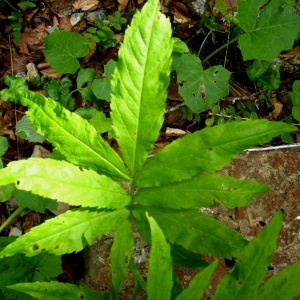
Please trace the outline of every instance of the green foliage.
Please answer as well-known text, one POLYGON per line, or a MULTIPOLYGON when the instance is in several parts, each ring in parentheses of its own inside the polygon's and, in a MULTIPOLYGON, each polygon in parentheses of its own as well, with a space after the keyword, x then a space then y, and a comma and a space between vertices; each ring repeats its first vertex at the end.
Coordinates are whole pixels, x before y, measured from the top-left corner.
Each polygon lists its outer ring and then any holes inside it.
POLYGON ((8 16, 8 19, 12 21, 11 24, 12 28, 13 42, 15 43, 19 43, 21 35, 22 26, 21 19, 21 11, 17 10, 13 10, 10 16, 8 16))
POLYGON ((107 17, 108 21, 104 21, 100 19, 98 19, 94 22, 94 26, 87 29, 87 31, 84 36, 93 40, 97 43, 98 43, 105 49, 107 49, 115 46, 117 42, 114 37, 114 32, 111 28, 113 27, 116 30, 121 30, 123 25, 127 23, 127 19, 121 16, 121 12, 117 11, 112 15, 108 15, 107 17))
MULTIPOLYGON (((62 273, 61 264, 61 260, 59 256, 47 253, 42 253, 32 257, 27 257, 23 254, 17 254, 13 256, 4 258, 0 260, 0 270, 1 274, 5 274, 5 276, 1 276, 0 281, 0 295, 1 299, 33 299, 26 296, 22 293, 18 293, 7 288, 7 286, 21 282, 34 282, 34 283, 46 281, 57 276, 62 273)), ((15 239, 14 237, 0 237, 0 248, 1 250, 15 239)))
POLYGON ((257 290, 265 276, 277 246, 276 242, 282 225, 283 212, 279 211, 273 218, 269 225, 263 229, 261 231, 258 236, 253 239, 243 251, 236 263, 234 270, 223 278, 221 282, 218 286, 213 298, 214 300, 221 299, 248 299, 250 300, 256 298, 257 290))
MULTIPOLYGON (((295 131, 295 127, 285 123, 254 120, 222 124, 187 135, 173 142, 149 160, 148 153, 153 147, 164 120, 165 102, 170 76, 172 52, 180 55, 172 62, 177 74, 177 80, 182 83, 181 93, 190 100, 189 104, 195 112, 204 111, 227 93, 230 73, 220 65, 204 70, 198 58, 190 54, 178 54, 186 50, 173 38, 169 20, 159 12, 159 0, 148 0, 141 12, 137 12, 126 32, 116 65, 112 62, 107 71, 107 77, 111 77, 111 120, 113 135, 119 145, 121 156, 98 134, 103 130, 96 121, 106 115, 90 111, 71 112, 61 103, 43 95, 26 90, 22 83, 7 78, 11 90, 4 89, 0 94, 3 99, 21 103, 28 107, 27 115, 33 125, 53 146, 60 160, 34 158, 9 163, 7 167, 0 170, 0 185, 13 184, 18 190, 31 192, 40 196, 75 206, 67 212, 48 220, 12 242, 0 251, 0 262, 25 254, 29 259, 45 255, 58 255, 80 251, 104 234, 115 231, 115 239, 111 250, 112 286, 112 299, 117 297, 129 265, 138 284, 147 291, 149 299, 170 299, 171 295, 176 295, 178 299, 196 299, 201 296, 217 264, 217 260, 209 265, 199 258, 196 262, 198 267, 203 269, 191 282, 188 288, 182 291, 172 271, 172 265, 187 265, 191 263, 183 256, 207 254, 218 257, 237 258, 237 263, 233 272, 225 276, 215 294, 215 299, 254 299, 260 292, 267 293, 276 284, 280 285, 274 296, 279 296, 289 283, 293 285, 291 297, 299 293, 298 287, 297 263, 260 287, 268 266, 276 248, 276 242, 282 223, 282 213, 278 212, 268 226, 263 229, 258 237, 249 242, 236 231, 201 211, 201 207, 209 207, 216 201, 227 207, 245 206, 253 198, 269 190, 266 186, 251 180, 242 180, 220 175, 214 172, 221 169, 240 153, 252 145, 266 143, 278 135, 295 131), (137 270, 132 257, 134 238, 133 226, 137 228, 143 239, 151 244, 147 284, 137 270), (202 101, 194 103, 193 93, 197 93, 202 101), (181 69, 184 65, 191 74, 181 69)), ((10 282, 2 287, 25 293, 37 298, 50 299, 68 298, 107 299, 107 297, 73 285, 52 282, 28 283, 24 279, 22 283, 10 282)), ((95 73, 90 70, 80 70, 76 88, 84 94, 96 93, 95 73)), ((56 30, 46 41, 51 60, 60 42, 65 50, 68 46, 60 40, 65 33, 56 30), (55 43, 50 47, 51 38, 55 43)), ((73 66, 71 73, 75 73, 79 67, 76 58, 85 55, 75 47, 67 57, 73 66)), ((217 106, 214 113, 220 111, 217 106)))
POLYGON ((292 114, 294 118, 295 119, 299 121, 300 119, 300 81, 298 80, 296 80, 293 84, 292 88, 292 92, 289 93, 289 95, 291 99, 293 105, 292 110, 292 114))
POLYGON ((110 296, 97 293, 92 290, 82 287, 78 287, 74 285, 52 281, 48 282, 44 282, 24 283, 19 283, 9 286, 9 289, 11 289, 31 295, 35 299, 43 299, 47 300, 62 299, 87 299, 108 300, 110 296))
POLYGON ((176 297, 176 300, 197 299, 201 299, 202 295, 207 287, 209 283, 211 276, 216 268, 217 266, 218 261, 216 260, 211 264, 203 270, 196 275, 191 281, 189 285, 186 289, 182 291, 178 297, 176 297))
POLYGON ((231 73, 221 66, 215 66, 208 69, 204 70, 198 57, 189 53, 182 55, 173 62, 173 67, 177 74, 177 80, 179 84, 179 93, 183 98, 187 106, 194 113, 198 113, 206 111, 211 105, 215 103, 221 98, 227 95, 229 91, 229 85, 228 83, 231 73))
POLYGON ((238 3, 238 14, 237 16, 239 24, 245 33, 239 36, 239 46, 242 52, 244 60, 256 59, 269 61, 271 60, 282 51, 291 49, 294 42, 298 36, 300 24, 300 16, 296 14, 295 9, 284 1, 278 0, 267 1, 265 0, 240 0, 238 3))
POLYGON ((272 91, 277 89, 280 85, 280 78, 279 65, 274 65, 274 63, 268 61, 258 60, 254 60, 254 61, 246 70, 246 72, 248 76, 252 81, 256 81, 257 79, 257 83, 258 87, 262 87, 267 89, 269 93, 272 91))
POLYGON ((77 84, 77 91, 79 91, 83 97, 83 98, 86 104, 87 100, 94 101, 98 100, 97 99, 94 94, 92 90, 92 84, 96 76, 96 71, 92 69, 85 69, 81 68, 78 73, 77 76, 76 80, 77 84))
POLYGON ((172 285, 172 261, 170 253, 170 246, 166 240, 163 232, 156 222, 154 218, 150 216, 146 213, 150 225, 151 231, 151 249, 149 263, 149 270, 147 282, 148 300, 163 299, 169 299, 171 295, 172 285))
POLYGON ((74 103, 75 99, 71 97, 70 93, 70 89, 72 85, 72 81, 69 78, 65 77, 59 82, 55 79, 51 79, 49 82, 45 83, 44 88, 46 95, 58 102, 63 106, 69 109, 70 110, 74 110, 74 103))
POLYGON ((117 11, 113 14, 115 15, 108 15, 107 18, 111 25, 112 26, 117 30, 121 30, 122 29, 122 25, 127 23, 127 19, 121 16, 121 13, 118 11, 117 11))
POLYGON ((98 99, 106 100, 106 101, 110 102, 111 98, 111 80, 116 66, 116 62, 114 60, 110 60, 104 67, 104 72, 105 76, 101 78, 94 79, 91 85, 91 89, 93 93, 96 97, 98 99))
POLYGON ((24 10, 28 8, 33 8, 37 6, 32 2, 30 1, 21 1, 16 4, 21 8, 19 9, 24 10))
POLYGON ((44 39, 45 46, 46 60, 58 73, 66 73, 75 74, 78 69, 79 69, 80 65, 77 59, 83 57, 88 53, 90 46, 90 42, 89 42, 77 32, 67 32, 56 29, 55 31, 44 39))
POLYGON ((93 39, 96 43, 100 43, 101 46, 105 49, 116 46, 117 41, 113 38, 114 36, 114 31, 110 28, 111 27, 102 20, 99 19, 95 21, 95 26, 97 27, 88 27, 87 32, 84 36, 87 38, 93 39))
POLYGON ((2 155, 7 151, 8 147, 8 141, 6 137, 4 137, 0 136, 0 169, 3 168, 3 164, 1 158, 2 155))
POLYGON ((30 142, 43 143, 45 139, 44 136, 43 136, 38 133, 37 132, 35 128, 31 123, 28 117, 25 115, 23 118, 16 122, 16 134, 20 137, 29 141, 30 142))

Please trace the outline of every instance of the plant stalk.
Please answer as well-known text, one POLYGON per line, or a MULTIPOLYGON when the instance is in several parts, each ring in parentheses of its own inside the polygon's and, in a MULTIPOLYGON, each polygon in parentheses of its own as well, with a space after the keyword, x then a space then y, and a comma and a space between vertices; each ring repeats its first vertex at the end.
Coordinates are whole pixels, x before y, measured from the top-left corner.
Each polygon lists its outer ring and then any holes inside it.
POLYGON ((220 47, 214 51, 202 60, 201 59, 202 64, 203 64, 216 54, 220 51, 228 46, 239 39, 240 36, 238 36, 236 37, 230 41, 220 47))
POLYGON ((14 219, 19 215, 20 215, 24 208, 22 207, 18 207, 4 222, 0 227, 0 234, 13 220, 14 219))
POLYGON ((141 287, 146 291, 147 291, 147 287, 146 283, 140 274, 132 257, 131 256, 129 263, 130 267, 135 278, 138 282, 141 287))

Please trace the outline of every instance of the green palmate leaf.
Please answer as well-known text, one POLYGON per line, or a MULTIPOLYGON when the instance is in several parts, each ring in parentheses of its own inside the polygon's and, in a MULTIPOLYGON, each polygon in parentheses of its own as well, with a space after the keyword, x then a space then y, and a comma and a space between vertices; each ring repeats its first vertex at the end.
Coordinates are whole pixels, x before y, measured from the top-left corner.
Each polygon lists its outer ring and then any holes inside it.
POLYGON ((105 100, 110 102, 111 100, 111 83, 112 75, 114 72, 116 66, 116 62, 114 60, 110 60, 104 67, 105 78, 99 78, 94 80, 91 86, 91 88, 94 94, 98 99, 105 100))
MULTIPOLYGON (((277 246, 277 240, 282 224, 283 214, 280 210, 273 218, 268 226, 262 229, 258 236, 254 238, 242 252, 236 263, 235 268, 231 273, 226 275, 218 286, 213 298, 215 300, 220 299, 224 299, 228 300, 233 299, 241 299, 250 300, 255 299, 257 289, 261 283, 267 271, 277 246)), ((265 299, 274 299, 269 297, 265 299)))
POLYGON ((129 261, 132 254, 133 247, 134 243, 134 238, 130 220, 125 220, 117 229, 114 239, 114 242, 111 249, 110 257, 111 261, 112 281, 113 290, 117 294, 122 286, 123 281, 127 270, 129 261))
POLYGON ((269 299, 276 300, 280 300, 284 299, 287 300, 291 300, 296 299, 296 297, 300 295, 300 287, 299 282, 300 278, 299 273, 300 275, 300 260, 293 265, 288 267, 283 270, 278 274, 274 275, 270 278, 268 280, 257 292, 254 299, 260 300, 269 299))
POLYGON ((134 197, 137 202, 146 206, 157 206, 175 208, 188 208, 207 207, 213 205, 215 199, 222 204, 231 208, 244 206, 255 197, 256 197, 269 190, 266 185, 260 184, 253 180, 240 180, 227 176, 222 176, 217 174, 204 172, 198 175, 189 180, 185 180, 181 182, 174 184, 173 183, 157 187, 141 188, 134 197))
POLYGON ((75 113, 72 113, 53 100, 38 93, 28 92, 20 92, 21 103, 28 107, 27 115, 37 129, 42 134, 65 156, 68 161, 86 168, 91 168, 114 179, 128 179, 127 171, 121 159, 118 155, 99 135, 96 130, 87 120, 83 119, 75 113))
POLYGON ((228 83, 231 73, 221 66, 215 66, 203 71, 201 63, 198 57, 189 53, 181 56, 175 65, 175 70, 177 74, 177 80, 180 84, 179 88, 179 92, 186 104, 192 112, 197 113, 204 112, 221 98, 227 95, 229 91, 229 85, 228 83))
POLYGON ((150 0, 144 6, 141 13, 137 12, 134 17, 130 26, 126 31, 124 42, 120 49, 118 61, 112 82, 112 96, 111 101, 113 128, 125 162, 131 173, 135 175, 145 162, 148 154, 157 138, 162 125, 165 105, 164 101, 167 95, 167 89, 169 82, 169 78, 172 48, 171 32, 172 32, 170 23, 165 16, 159 13, 159 1, 155 0, 150 0))
POLYGON ((188 288, 187 288, 175 299, 178 300, 188 300, 201 299, 202 295, 204 292, 209 283, 212 274, 216 268, 218 263, 217 259, 216 261, 215 261, 195 276, 189 284, 188 288))
POLYGON ((295 131, 294 126, 278 122, 269 122, 265 120, 255 120, 242 122, 221 124, 211 128, 206 128, 200 131, 185 136, 173 142, 149 160, 139 174, 136 183, 141 187, 155 186, 164 184, 189 178, 202 171, 207 171, 218 170, 222 168, 241 152, 251 146, 268 142, 273 138, 283 133, 295 131))
POLYGON ((131 199, 124 189, 119 185, 106 176, 97 174, 94 170, 82 170, 78 167, 67 162, 49 159, 29 158, 31 159, 12 162, 4 169, 0 170, 0 185, 5 185, 11 183, 15 183, 18 189, 22 190, 31 191, 35 194, 70 204, 76 206, 84 206, 104 208, 121 208, 130 203, 131 199))
POLYGON ((88 52, 91 44, 76 31, 70 32, 63 31, 59 30, 55 30, 55 31, 44 39, 45 44, 46 60, 54 68, 56 72, 61 73, 68 73, 75 74, 80 65, 77 59, 85 56, 88 52))
POLYGON ((33 228, 27 233, 16 240, 0 252, 0 257, 4 257, 13 255, 17 253, 26 253, 27 256, 32 256, 44 252, 54 253, 58 255, 68 253, 81 251, 85 247, 91 244, 95 238, 101 237, 104 234, 116 229, 129 215, 129 210, 123 209, 112 211, 98 211, 95 209, 75 209, 67 212, 47 221, 39 226, 33 228))
POLYGON ((37 299, 49 300, 76 299, 85 299, 90 300, 94 299, 101 300, 108 300, 110 295, 100 294, 95 292, 95 291, 85 288, 70 284, 57 282, 55 281, 51 281, 49 282, 22 283, 15 284, 8 287, 11 289, 16 290, 25 293, 34 297, 37 299))
POLYGON ((151 249, 149 261, 149 270, 147 282, 147 291, 149 300, 166 299, 170 299, 173 282, 172 281, 172 261, 170 253, 170 246, 167 242, 162 231, 156 222, 152 217, 147 214, 147 218, 149 222, 151 231, 151 249))
POLYGON ((0 296, 1 294, 1 289, 6 298, 4 299, 23 299, 20 295, 14 291, 10 290, 6 288, 7 286, 21 282, 29 282, 46 281, 57 276, 62 273, 61 264, 61 257, 51 254, 46 253, 42 253, 33 257, 26 257, 22 254, 18 254, 13 256, 0 259, 0 273, 6 275, 0 277, 0 296))
POLYGON ((146 225, 144 214, 146 210, 151 214, 163 231, 167 239, 173 244, 175 243, 182 246, 187 249, 199 253, 230 258, 237 257, 240 251, 248 242, 236 231, 226 226, 221 222, 197 210, 177 210, 162 208, 147 207, 138 205, 133 208, 133 213, 137 227, 145 239, 149 242, 149 229, 146 225))
POLYGON ((238 3, 238 18, 240 26, 244 29, 245 33, 239 37, 239 46, 242 52, 244 60, 256 59, 267 60, 267 61, 271 60, 282 51, 285 50, 291 49, 295 40, 299 32, 300 24, 300 17, 296 14, 295 10, 282 0, 273 0, 269 1, 265 0, 240 0, 238 3))

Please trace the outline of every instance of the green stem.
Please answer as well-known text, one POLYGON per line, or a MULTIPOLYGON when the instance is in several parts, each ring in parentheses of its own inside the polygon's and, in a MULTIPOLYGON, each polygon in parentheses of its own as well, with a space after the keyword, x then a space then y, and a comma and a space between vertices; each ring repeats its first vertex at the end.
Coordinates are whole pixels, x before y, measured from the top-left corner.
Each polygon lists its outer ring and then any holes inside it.
POLYGON ((137 296, 139 289, 140 286, 137 280, 136 279, 135 283, 132 296, 132 300, 136 300, 137 298, 137 296))
POLYGON ((146 283, 140 274, 136 266, 132 257, 131 258, 129 262, 130 267, 135 278, 138 282, 141 287, 146 291, 147 291, 147 287, 146 283))
POLYGON ((20 207, 18 207, 4 222, 0 227, 0 234, 15 218, 19 215, 20 215, 24 208, 20 207))
POLYGON ((236 37, 230 41, 220 47, 214 51, 209 55, 202 60, 201 59, 202 64, 203 64, 216 54, 220 51, 228 46, 239 39, 240 36, 238 36, 236 37))

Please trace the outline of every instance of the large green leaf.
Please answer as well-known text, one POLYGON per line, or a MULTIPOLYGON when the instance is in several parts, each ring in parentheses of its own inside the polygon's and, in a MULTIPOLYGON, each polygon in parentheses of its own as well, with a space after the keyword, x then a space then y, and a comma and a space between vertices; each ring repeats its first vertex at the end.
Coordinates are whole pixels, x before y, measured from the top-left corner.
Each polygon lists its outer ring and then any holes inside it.
POLYGON ((209 107, 228 94, 229 90, 229 80, 231 73, 222 66, 214 66, 206 70, 203 70, 201 63, 198 57, 189 53, 180 56, 175 65, 175 69, 177 74, 177 80, 179 84, 179 93, 183 98, 186 104, 193 113, 198 113, 206 111, 209 107))
POLYGON ((149 261, 149 271, 147 281, 147 291, 149 300, 166 299, 170 299, 173 282, 172 281, 172 261, 170 253, 170 246, 166 240, 163 232, 153 218, 147 214, 147 217, 150 225, 151 231, 151 249, 149 261))
POLYGON ((175 208, 188 208, 207 207, 213 205, 215 199, 222 204, 231 208, 244 206, 255 197, 256 197, 268 191, 268 187, 253 180, 241 180, 233 178, 229 176, 222 176, 217 174, 205 172, 195 176, 191 179, 185 180, 175 184, 171 183, 166 185, 155 187, 141 188, 135 196, 135 200, 140 204, 147 206, 155 206, 175 208))
MULTIPOLYGON (((277 240, 282 224, 283 214, 280 210, 273 218, 268 226, 262 229, 258 236, 254 238, 242 252, 236 263, 235 268, 232 272, 226 275, 218 286, 213 298, 214 300, 223 299, 229 300, 233 299, 240 300, 240 299, 247 300, 251 300, 256 299, 256 291, 263 279, 267 271, 277 246, 277 240)), ((271 296, 264 299, 273 299, 271 296)))
POLYGON ((176 300, 188 300, 201 299, 202 295, 207 287, 209 283, 212 274, 216 268, 218 263, 218 261, 216 260, 203 270, 196 275, 189 284, 189 285, 186 289, 182 291, 178 297, 177 296, 176 300))
POLYGON ((209 254, 228 258, 237 257, 240 251, 247 245, 247 241, 236 231, 226 226, 221 222, 197 210, 176 210, 172 209, 148 207, 137 205, 132 210, 137 227, 145 239, 150 242, 149 231, 144 215, 146 210, 150 213, 163 231, 168 241, 180 245, 189 250, 202 254, 209 254))
POLYGON ((118 293, 122 285, 125 275, 127 271, 129 261, 132 254, 134 243, 134 239, 131 222, 128 220, 126 220, 117 228, 110 254, 111 265, 112 277, 112 284, 114 292, 118 293))
POLYGON ((127 28, 124 40, 118 55, 118 60, 112 83, 112 92, 111 103, 113 128, 125 162, 132 174, 134 176, 144 163, 150 150, 158 137, 160 129, 162 125, 168 86, 172 51, 171 28, 169 20, 163 15, 159 13, 159 1, 155 0, 149 0, 143 8, 141 13, 137 12, 134 16, 130 27, 127 28))
POLYGON ((91 45, 90 42, 80 35, 77 31, 69 32, 59 30, 55 30, 55 31, 44 39, 45 44, 46 60, 54 68, 56 72, 61 73, 69 73, 74 74, 80 66, 77 58, 81 58, 87 54, 91 45))
POLYGON ((273 0, 269 1, 265 0, 238 0, 238 18, 240 26, 246 31, 239 38, 239 46, 242 52, 244 60, 256 59, 265 60, 271 60, 282 51, 291 49, 298 35, 300 26, 300 16, 296 14, 295 10, 284 1, 280 0, 273 0))
POLYGON ((48 159, 31 158, 31 159, 12 162, 4 169, 0 170, 0 185, 5 185, 11 183, 15 183, 18 189, 29 191, 35 194, 70 204, 76 206, 85 206, 103 208, 121 208, 130 203, 131 199, 124 189, 119 185, 104 175, 100 175, 92 170, 81 169, 67 162, 48 159))
POLYGON ((85 247, 91 244, 95 238, 101 237, 104 234, 116 229, 129 215, 129 210, 123 209, 112 211, 99 211, 95 209, 75 209, 67 212, 47 221, 39 226, 33 228, 27 233, 19 238, 14 242, 9 245, 0 252, 0 257, 4 257, 13 255, 17 253, 26 253, 27 256, 32 256, 42 252, 46 252, 58 254, 62 254, 81 251, 85 247))
POLYGON ((118 155, 99 135, 93 126, 86 120, 82 118, 76 113, 72 113, 53 100, 37 93, 26 91, 20 93, 20 97, 22 104, 28 107, 27 115, 38 130, 42 134, 65 156, 67 160, 73 163, 86 168, 91 168, 114 179, 128 179, 127 171, 121 159, 118 155))
POLYGON ((90 289, 66 283, 64 283, 53 281, 49 282, 22 283, 20 283, 9 286, 9 288, 15 290, 31 295, 37 299, 50 300, 74 299, 78 299, 95 300, 93 299, 102 300, 108 300, 110 295, 104 294, 100 294, 90 289))
POLYGON ((190 178, 201 171, 207 171, 218 170, 222 168, 241 152, 249 147, 258 144, 263 144, 269 141, 274 137, 286 132, 291 132, 297 130, 294 126, 278 122, 271 122, 264 120, 257 120, 253 121, 237 122, 222 124, 196 132, 185 136, 173 142, 152 158, 148 160, 146 164, 137 177, 136 182, 140 187, 144 187, 155 186, 190 178))
POLYGON ((300 295, 300 284, 299 286, 300 278, 300 260, 292 265, 286 268, 279 273, 275 275, 268 279, 266 283, 258 290, 255 296, 255 300, 263 300, 267 299, 278 300, 286 299, 284 300, 291 300, 296 299, 296 297, 300 295))

